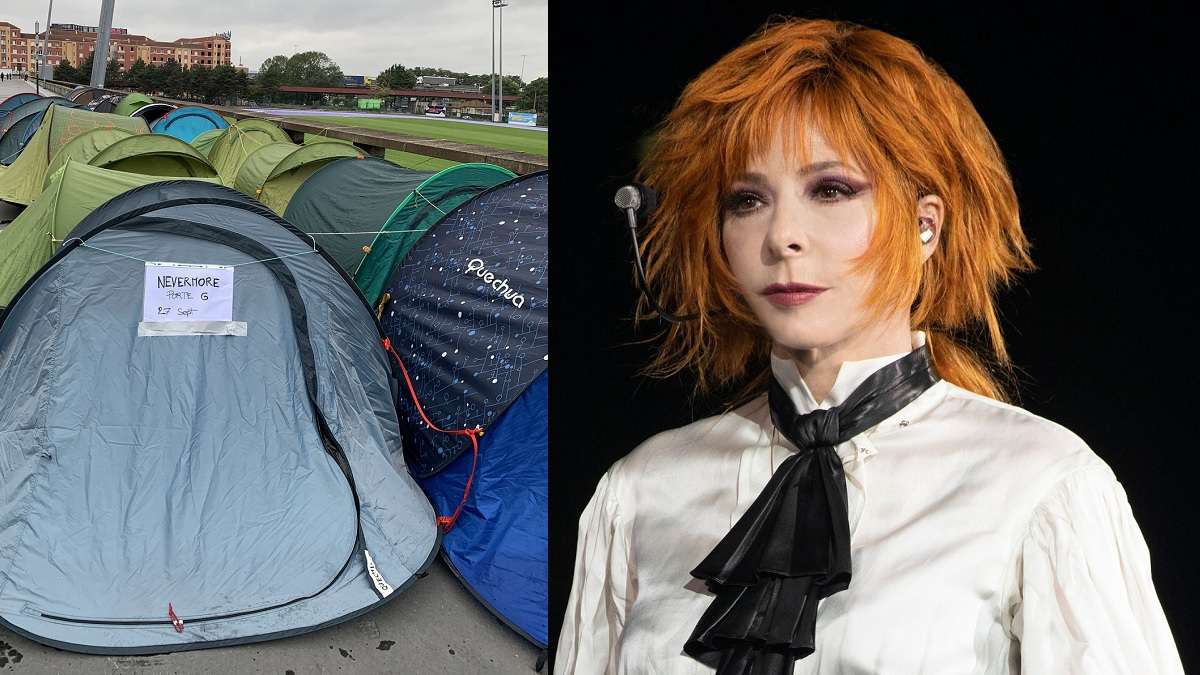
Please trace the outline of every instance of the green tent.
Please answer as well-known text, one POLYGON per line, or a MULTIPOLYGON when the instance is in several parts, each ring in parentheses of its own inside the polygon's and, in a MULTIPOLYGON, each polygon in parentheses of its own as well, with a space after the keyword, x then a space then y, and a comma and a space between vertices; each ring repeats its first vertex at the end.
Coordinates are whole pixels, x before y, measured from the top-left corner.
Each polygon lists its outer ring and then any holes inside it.
POLYGON ((57 152, 46 169, 46 175, 43 187, 48 186, 51 178, 58 169, 69 160, 84 163, 88 163, 93 157, 112 144, 135 133, 126 129, 102 127, 88 131, 78 136, 57 152))
POLYGON ((0 198, 14 203, 28 205, 40 194, 45 183, 46 171, 56 154, 75 138, 90 130, 100 128, 115 128, 127 130, 134 134, 148 134, 149 130, 144 120, 56 105, 48 109, 38 129, 26 145, 24 150, 14 163, 0 172, 0 198))
POLYGON ((367 253, 353 273, 356 283, 373 306, 381 295, 392 271, 426 230, 455 208, 482 192, 516 176, 512 172, 499 166, 483 163, 465 163, 446 168, 430 177, 404 198, 391 215, 379 228, 379 232, 367 248, 367 253))
POLYGON ((175 137, 153 133, 127 137, 112 144, 90 159, 89 165, 112 170, 161 177, 182 177, 217 178, 217 173, 207 159, 190 145, 175 137))
MULTIPOLYGON (((142 185, 162 181, 162 177, 141 175, 103 169, 68 160, 52 177, 47 189, 11 223, 0 232, 0 256, 6 262, 0 268, 0 306, 6 306, 29 278, 47 262, 61 244, 62 240, 84 217, 116 195, 142 185)), ((197 179, 217 184, 217 179, 197 179)))
POLYGON ((153 103, 153 99, 143 94, 134 92, 129 94, 122 98, 113 113, 127 117, 141 107, 150 103, 153 103))
POLYGON ((276 125, 268 121, 255 119, 242 121, 229 127, 214 143, 208 154, 209 160, 217 170, 224 185, 232 187, 242 163, 252 153, 264 145, 279 142, 286 143, 291 142, 288 134, 276 125))
POLYGON ((235 181, 235 188, 258 199, 277 214, 282 215, 296 190, 311 176, 326 165, 338 159, 349 158, 361 160, 364 156, 361 150, 350 144, 336 141, 327 141, 298 146, 291 144, 274 144, 265 146, 250 156, 243 164, 235 181), (290 151, 283 150, 290 145, 290 151))
POLYGON ((356 270, 376 232, 403 199, 431 176, 432 172, 415 171, 375 157, 368 157, 361 160, 349 158, 338 159, 315 173, 296 191, 284 213, 285 219, 302 231, 313 236, 325 251, 351 276, 356 270))
POLYGON ((217 140, 225 133, 226 129, 213 129, 203 132, 195 137, 191 142, 192 147, 193 147, 202 154, 208 157, 213 146, 217 140))

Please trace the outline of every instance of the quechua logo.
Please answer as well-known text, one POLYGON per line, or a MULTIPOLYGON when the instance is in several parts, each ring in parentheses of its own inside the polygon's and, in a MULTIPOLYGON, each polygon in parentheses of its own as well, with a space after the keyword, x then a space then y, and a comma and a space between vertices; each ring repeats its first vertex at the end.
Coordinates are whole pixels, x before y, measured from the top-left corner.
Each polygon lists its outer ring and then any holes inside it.
POLYGON ((465 273, 475 275, 518 308, 522 308, 525 301, 524 296, 509 286, 506 279, 499 279, 490 271, 486 269, 483 259, 476 258, 469 261, 465 273))

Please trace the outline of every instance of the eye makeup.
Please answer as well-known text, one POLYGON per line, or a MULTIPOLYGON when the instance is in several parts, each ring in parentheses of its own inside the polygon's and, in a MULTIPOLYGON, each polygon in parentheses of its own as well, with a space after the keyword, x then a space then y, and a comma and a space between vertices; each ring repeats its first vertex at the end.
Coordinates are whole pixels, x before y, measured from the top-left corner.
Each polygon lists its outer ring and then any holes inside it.
MULTIPOLYGON (((811 180, 805 190, 806 197, 817 203, 830 204, 853 199, 871 187, 869 183, 852 179, 844 175, 818 176, 811 180)), ((742 186, 736 184, 721 200, 721 209, 727 215, 736 217, 749 215, 770 203, 767 190, 758 187, 742 186)), ((747 183, 760 184, 762 180, 748 180, 747 183)))

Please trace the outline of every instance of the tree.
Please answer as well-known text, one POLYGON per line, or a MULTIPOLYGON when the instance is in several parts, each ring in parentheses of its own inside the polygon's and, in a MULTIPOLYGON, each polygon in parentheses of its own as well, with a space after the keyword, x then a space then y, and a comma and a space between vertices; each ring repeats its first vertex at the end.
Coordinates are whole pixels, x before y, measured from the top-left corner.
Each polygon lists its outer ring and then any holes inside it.
POLYGON ((178 65, 175 61, 170 60, 161 65, 151 64, 146 70, 141 78, 141 83, 139 87, 142 91, 149 93, 155 93, 164 91, 168 74, 168 67, 172 64, 178 65))
POLYGON ((89 54, 76 70, 76 77, 72 81, 81 84, 85 84, 89 83, 93 66, 94 54, 89 54))
POLYGON ((71 65, 70 61, 63 59, 55 66, 54 70, 53 79, 60 81, 73 82, 77 81, 78 75, 78 71, 71 65))
MULTIPOLYGON (((510 95, 519 96, 526 85, 519 76, 509 75, 503 77, 503 92, 506 96, 510 95)), ((497 93, 499 93, 500 87, 500 81, 497 77, 497 93)), ((486 85, 483 90, 488 91, 486 85)))
POLYGON ((548 77, 541 77, 527 84, 522 90, 516 106, 524 110, 533 110, 539 115, 539 121, 544 121, 548 115, 548 77))
POLYGON ((159 88, 167 97, 180 97, 187 86, 188 82, 186 73, 184 73, 180 65, 173 59, 169 59, 159 70, 160 81, 159 88))
POLYGON ((285 80, 288 58, 283 55, 276 55, 265 60, 259 70, 256 82, 256 91, 252 96, 270 99, 275 99, 278 86, 286 84, 285 80))
POLYGON ((105 86, 112 87, 123 87, 126 85, 124 74, 120 69, 118 62, 114 59, 110 59, 106 65, 105 80, 105 86))
POLYGON ((284 76, 285 84, 296 86, 339 87, 343 85, 344 79, 343 73, 339 66, 324 53, 315 51, 308 51, 295 54, 287 59, 284 76))
POLYGON ((395 64, 380 73, 376 81, 376 85, 384 89, 413 89, 416 85, 416 74, 411 70, 400 64, 395 64))
POLYGON ((125 77, 126 84, 131 88, 141 88, 141 83, 148 65, 139 57, 130 68, 125 77))

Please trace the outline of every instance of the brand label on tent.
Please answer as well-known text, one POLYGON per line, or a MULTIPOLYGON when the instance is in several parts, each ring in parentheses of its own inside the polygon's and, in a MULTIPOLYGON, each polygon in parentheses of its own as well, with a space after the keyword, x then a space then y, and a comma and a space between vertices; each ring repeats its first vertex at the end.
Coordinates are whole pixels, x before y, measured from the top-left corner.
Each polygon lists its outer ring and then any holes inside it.
POLYGON ((230 266, 189 264, 166 262, 147 262, 145 268, 143 308, 143 320, 138 333, 143 335, 158 334, 189 335, 209 334, 245 334, 244 322, 232 322, 234 268, 230 266), (214 327, 241 323, 240 332, 228 332, 214 327), (204 329, 188 331, 188 324, 204 329), (166 324, 171 324, 171 330, 162 330, 166 324), (151 326, 146 324, 164 324, 151 326))
POLYGON ((391 594, 394 589, 384 579, 377 569, 373 559, 368 550, 363 549, 368 574, 376 590, 381 596, 385 598, 391 594))

